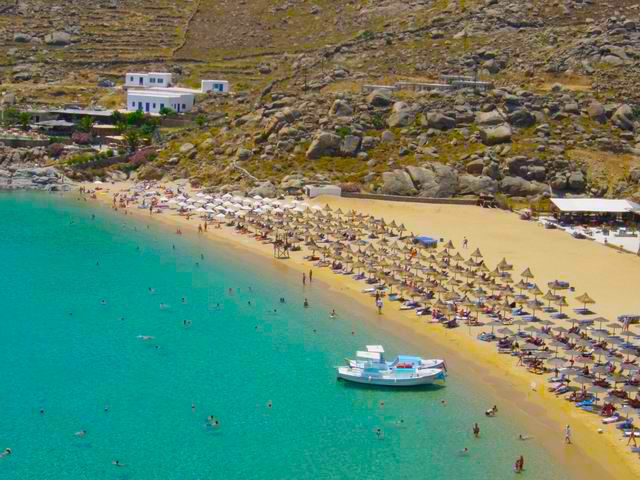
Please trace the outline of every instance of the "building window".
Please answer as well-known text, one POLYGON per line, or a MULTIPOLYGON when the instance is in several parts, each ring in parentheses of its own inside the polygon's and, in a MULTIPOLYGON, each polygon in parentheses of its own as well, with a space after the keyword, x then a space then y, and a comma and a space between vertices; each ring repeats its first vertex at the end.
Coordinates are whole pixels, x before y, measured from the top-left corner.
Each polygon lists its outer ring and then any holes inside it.
POLYGON ((135 102, 136 101, 132 102, 132 107, 135 107, 135 102))
POLYGON ((156 103, 153 103, 152 106, 153 109, 157 108, 156 107, 156 103))
POLYGON ((161 103, 160 105, 160 109, 163 109, 164 108, 164 104, 161 103))
POLYGON ((164 80, 161 78, 159 78, 158 81, 158 83, 164 83, 164 80))
POLYGON ((183 110, 186 109, 186 104, 182 104, 182 108, 183 110))
POLYGON ((132 82, 134 81, 134 77, 132 75, 130 78, 131 83, 132 82))
POLYGON ((150 83, 156 83, 156 79, 154 78, 150 78, 150 83))

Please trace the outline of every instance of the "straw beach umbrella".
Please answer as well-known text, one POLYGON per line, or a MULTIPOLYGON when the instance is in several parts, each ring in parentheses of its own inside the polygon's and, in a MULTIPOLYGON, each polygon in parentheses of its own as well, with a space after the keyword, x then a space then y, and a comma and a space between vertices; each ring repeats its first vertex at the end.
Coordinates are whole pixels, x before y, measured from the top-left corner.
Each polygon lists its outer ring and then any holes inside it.
POLYGON ((584 293, 584 294, 577 297, 576 296, 576 301, 577 301, 582 304, 583 304, 583 309, 586 313, 588 310, 586 306, 588 305, 592 305, 596 303, 588 294, 589 293, 584 293))

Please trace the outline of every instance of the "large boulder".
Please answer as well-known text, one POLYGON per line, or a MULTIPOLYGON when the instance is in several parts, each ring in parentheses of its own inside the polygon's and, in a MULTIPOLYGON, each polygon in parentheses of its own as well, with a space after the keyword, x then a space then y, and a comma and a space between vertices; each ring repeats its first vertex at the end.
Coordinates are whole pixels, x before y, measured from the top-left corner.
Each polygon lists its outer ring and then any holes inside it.
POLYGON ((195 145, 194 145, 191 143, 185 143, 180 146, 179 151, 182 154, 186 154, 195 149, 195 145))
POLYGON ((15 33, 13 37, 13 41, 19 43, 28 43, 32 40, 32 36, 28 34, 24 33, 15 33))
POLYGON ((429 163, 422 167, 408 166, 407 171, 412 179, 416 187, 420 192, 420 196, 432 198, 447 198, 455 195, 458 185, 458 176, 456 171, 450 166, 435 162, 429 163))
POLYGON ((258 195, 264 198, 272 198, 276 197, 276 189, 274 185, 268 180, 261 183, 257 186, 248 192, 251 197, 258 195))
POLYGON ((523 108, 519 108, 512 112, 508 117, 509 123, 514 126, 521 128, 526 128, 531 126, 536 123, 536 117, 532 113, 527 110, 523 108))
POLYGON ((566 175, 562 174, 558 174, 551 180, 550 185, 553 191, 563 191, 567 189, 567 184, 568 186, 567 180, 568 180, 566 175))
POLYGON ((586 179, 584 175, 581 171, 575 171, 570 174, 568 181, 568 186, 572 191, 580 193, 584 191, 586 187, 586 179))
POLYGON ((528 197, 537 195, 542 193, 549 192, 548 186, 537 182, 531 182, 520 177, 506 176, 500 183, 500 191, 510 196, 528 197))
POLYGON ((368 95, 367 100, 368 104, 375 107, 386 107, 392 104, 393 101, 387 92, 383 90, 375 90, 368 95))
POLYGON ((496 110, 486 112, 476 112, 476 123, 481 126, 495 126, 503 124, 505 121, 504 117, 496 110))
POLYGON ((640 166, 631 169, 629 173, 629 180, 634 183, 640 183, 640 166))
POLYGON ((465 168, 466 172, 470 174, 477 175, 481 174, 484 168, 484 162, 482 159, 478 159, 470 162, 466 164, 465 168))
POLYGON ((69 45, 72 41, 71 35, 65 32, 60 31, 56 31, 46 35, 44 39, 45 43, 49 45, 60 46, 64 46, 69 45))
POLYGON ((480 133, 481 139, 484 144, 490 146, 507 143, 510 143, 512 139, 512 131, 510 125, 503 124, 503 125, 492 127, 481 128, 480 133))
POLYGON ((386 172, 382 174, 383 185, 382 188, 382 193, 388 195, 399 195, 406 196, 415 195, 417 192, 408 173, 402 170, 396 170, 392 172, 386 172))
POLYGON ((591 119, 600 123, 606 123, 607 119, 606 112, 602 104, 594 99, 589 105, 586 109, 586 112, 591 119))
POLYGON ((387 123, 390 128, 401 127, 405 127, 411 124, 415 121, 416 115, 413 111, 404 109, 394 113, 388 118, 387 123))
POLYGON ((360 146, 361 140, 360 136, 350 135, 346 135, 342 140, 340 147, 340 153, 344 156, 356 156, 357 153, 360 146))
POLYGON ((334 155, 338 153, 342 140, 341 136, 328 132, 321 132, 316 135, 306 153, 306 159, 316 159, 321 157, 334 155))
POLYGON ((338 99, 334 101, 334 102, 330 110, 330 114, 334 116, 351 116, 353 113, 353 109, 347 102, 338 99))
POLYGON ((428 127, 440 130, 448 130, 456 127, 456 119, 439 112, 429 112, 426 116, 426 122, 428 127))
POLYGON ((529 176, 529 172, 536 167, 544 167, 544 161, 538 158, 531 158, 524 156, 515 156, 507 160, 506 165, 511 175, 525 178, 529 176))
POLYGON ((492 194, 497 193, 499 186, 497 181, 487 176, 477 176, 465 174, 458 177, 458 193, 461 195, 469 195, 492 194))
POLYGON ((634 121, 635 117, 634 113, 632 109, 628 104, 624 104, 617 109, 613 115, 612 120, 615 125, 624 130, 633 131, 635 127, 634 121))

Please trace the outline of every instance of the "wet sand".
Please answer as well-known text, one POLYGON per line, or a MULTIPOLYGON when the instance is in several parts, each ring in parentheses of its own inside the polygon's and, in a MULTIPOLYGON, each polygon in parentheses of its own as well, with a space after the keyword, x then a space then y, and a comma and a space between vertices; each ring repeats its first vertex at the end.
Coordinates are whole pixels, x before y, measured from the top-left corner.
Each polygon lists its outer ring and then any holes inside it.
MULTIPOLYGON (((524 433, 530 435, 577 479, 616 479, 631 478, 640 474, 640 460, 630 452, 617 430, 613 426, 604 427, 598 416, 580 411, 568 402, 545 391, 544 377, 531 374, 516 365, 516 358, 497 354, 495 345, 476 341, 479 328, 447 330, 438 325, 429 324, 412 312, 401 312, 390 302, 385 302, 384 315, 377 315, 373 299, 361 293, 364 284, 345 276, 334 275, 327 269, 314 269, 314 288, 324 288, 338 309, 358 310, 382 328, 404 337, 412 344, 424 349, 425 354, 444 357, 454 371, 472 385, 489 392, 500 406, 501 414, 509 414, 524 433), (572 426, 574 445, 567 447, 563 441, 563 428, 568 423, 572 426), (604 433, 597 434, 598 428, 604 428, 604 433)), ((488 266, 492 268, 504 257, 514 265, 514 277, 529 266, 536 277, 532 280, 545 290, 547 282, 557 279, 569 281, 576 287, 575 295, 588 292, 597 302, 592 309, 611 320, 621 313, 633 313, 638 309, 633 288, 640 272, 640 258, 610 249, 594 242, 576 240, 562 232, 544 229, 533 222, 524 222, 512 213, 466 206, 425 205, 327 197, 314 200, 310 203, 355 210, 404 224, 410 232, 451 240, 459 248, 465 235, 469 240, 468 252, 460 249, 462 256, 468 256, 476 247, 480 249, 488 266)), ((302 254, 294 252, 289 260, 274 260, 272 246, 260 244, 250 237, 237 234, 228 228, 211 229, 205 234, 197 235, 198 220, 181 217, 170 211, 152 215, 146 210, 131 208, 127 211, 138 219, 158 221, 166 226, 169 235, 179 227, 183 233, 226 243, 240 251, 259 254, 247 257, 247 261, 268 263, 284 273, 299 276, 314 266, 302 259, 302 254)), ((127 183, 107 186, 97 197, 102 203, 110 206, 113 193, 131 186, 127 183)), ((569 295, 571 307, 578 306, 569 295)))

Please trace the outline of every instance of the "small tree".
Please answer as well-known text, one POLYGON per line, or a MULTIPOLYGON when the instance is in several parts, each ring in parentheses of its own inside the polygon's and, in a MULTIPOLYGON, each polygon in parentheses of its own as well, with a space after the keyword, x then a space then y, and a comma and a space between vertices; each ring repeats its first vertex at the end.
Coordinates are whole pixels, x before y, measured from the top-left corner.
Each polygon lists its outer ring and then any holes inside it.
POLYGON ((167 107, 163 107, 159 110, 159 114, 162 116, 166 117, 174 114, 176 112, 172 109, 167 107))
POLYGON ((92 117, 86 116, 80 119, 77 125, 77 129, 82 132, 89 133, 91 132, 94 124, 92 117))
POLYGON ((131 152, 135 152, 138 148, 140 144, 140 135, 138 130, 134 128, 129 128, 124 134, 124 138, 131 152))
POLYGON ((20 112, 18 115, 18 119, 17 119, 19 124, 23 130, 27 130, 31 120, 31 115, 27 112, 20 112))
POLYGON ((204 127, 207 121, 206 115, 200 114, 198 115, 197 115, 195 120, 197 125, 201 128, 204 127))

